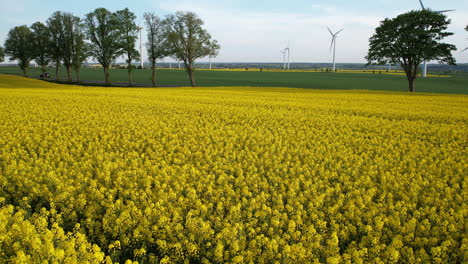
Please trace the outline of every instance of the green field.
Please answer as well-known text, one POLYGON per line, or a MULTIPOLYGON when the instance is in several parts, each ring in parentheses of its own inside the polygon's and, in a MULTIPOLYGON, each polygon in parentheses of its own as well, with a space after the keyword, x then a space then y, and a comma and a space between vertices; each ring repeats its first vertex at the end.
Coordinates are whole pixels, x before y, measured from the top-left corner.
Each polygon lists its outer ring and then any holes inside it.
MULTIPOLYGON (((295 72, 221 71, 213 71, 201 70, 196 72, 197 85, 206 87, 223 86, 280 87, 323 89, 366 90, 401 91, 407 91, 407 81, 405 76, 387 75, 386 74, 356 73, 295 72)), ((424 79, 420 78, 416 80, 416 91, 421 92, 458 94, 468 94, 468 76, 455 76, 453 77, 432 77, 424 79)), ((162 86, 190 86, 185 70, 179 70, 161 69, 157 71, 158 84, 162 86)), ((103 81, 103 73, 101 69, 83 68, 81 75, 81 80, 98 81, 103 81)), ((151 84, 151 70, 134 70, 134 82, 138 83, 147 84, 151 84)), ((111 72, 111 80, 114 82, 127 82, 127 70, 112 69, 111 72)), ((13 74, 21 74, 20 69, 15 67, 0 67, 0 73, 13 74)), ((32 77, 37 77, 41 71, 37 68, 31 68, 28 75, 32 77)), ((63 81, 66 77, 65 69, 61 69, 60 75, 63 81)), ((52 74, 56 71, 51 68, 48 71, 52 74)))

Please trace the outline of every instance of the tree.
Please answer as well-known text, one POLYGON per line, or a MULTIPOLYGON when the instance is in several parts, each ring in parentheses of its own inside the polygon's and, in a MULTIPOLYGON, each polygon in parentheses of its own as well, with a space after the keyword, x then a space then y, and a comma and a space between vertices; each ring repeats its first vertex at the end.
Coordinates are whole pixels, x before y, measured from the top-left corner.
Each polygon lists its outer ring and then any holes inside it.
POLYGON ((3 47, 0 46, 0 63, 4 61, 4 55, 5 57, 4 52, 4 51, 3 47))
POLYGON ((202 27, 204 23, 194 12, 179 12, 174 15, 168 16, 165 21, 166 27, 166 37, 172 48, 172 53, 175 58, 184 62, 192 86, 196 86, 196 83, 194 75, 194 63, 196 59, 208 56, 216 51, 220 49, 220 47, 217 41, 212 39, 211 35, 204 29, 202 27))
POLYGON ((72 73, 73 61, 76 51, 75 49, 76 39, 81 37, 80 34, 82 34, 80 30, 80 18, 75 16, 70 13, 63 12, 62 15, 63 30, 62 33, 63 34, 62 39, 62 57, 63 63, 67 71, 68 82, 72 82, 72 73))
POLYGON ((49 51, 51 46, 50 41, 50 34, 49 30, 47 26, 40 22, 37 22, 30 26, 32 32, 33 52, 34 52, 33 57, 37 64, 41 66, 41 70, 43 78, 45 78, 45 73, 47 69, 46 69, 49 64, 51 60, 50 52, 49 51))
POLYGON ((157 16, 153 13, 145 13, 144 18, 147 29, 147 39, 146 47, 148 54, 149 59, 151 63, 152 73, 152 86, 156 87, 157 83, 156 76, 156 63, 158 59, 161 59, 169 55, 170 55, 170 51, 169 46, 165 37, 164 26, 163 21, 157 16))
POLYGON ((33 35, 31 31, 27 26, 23 25, 24 26, 18 26, 10 30, 8 34, 7 38, 5 42, 5 54, 9 56, 10 61, 18 60, 18 65, 23 72, 23 76, 27 76, 27 70, 29 66, 30 62, 34 56, 34 48, 32 40, 33 39, 33 35))
POLYGON ((420 11, 412 11, 398 16, 392 19, 385 19, 376 30, 375 34, 370 39, 370 45, 367 57, 368 64, 383 64, 387 63, 400 64, 404 70, 409 83, 409 91, 414 93, 415 89, 414 83, 420 63, 424 61, 437 60, 441 63, 455 64, 455 60, 450 52, 456 50, 454 45, 442 43, 441 39, 454 34, 450 32, 446 32, 447 27, 451 22, 443 14, 427 10, 420 11))
POLYGON ((133 85, 132 84, 132 68, 133 70, 132 61, 140 57, 140 55, 135 47, 135 43, 137 39, 139 28, 135 23, 136 16, 126 8, 116 12, 116 16, 118 23, 119 27, 118 29, 121 36, 121 48, 127 59, 126 61, 128 65, 128 76, 129 86, 133 85))
POLYGON ((115 14, 104 8, 98 8, 92 12, 87 14, 84 22, 87 38, 92 42, 90 53, 103 67, 105 76, 105 85, 111 85, 109 71, 109 69, 112 64, 123 52, 121 46, 121 37, 118 22, 115 14))
POLYGON ((74 21, 75 25, 73 27, 73 36, 74 36, 71 49, 72 53, 71 63, 76 75, 77 82, 80 82, 80 70, 83 63, 89 56, 90 46, 85 42, 85 38, 83 28, 85 27, 81 24, 79 20, 74 21))
POLYGON ((49 51, 51 58, 55 63, 55 76, 56 80, 59 80, 59 70, 60 64, 62 60, 63 54, 63 48, 62 44, 63 42, 63 38, 64 26, 62 22, 63 20, 61 12, 58 11, 53 13, 47 21, 47 26, 49 30, 50 43, 49 51))

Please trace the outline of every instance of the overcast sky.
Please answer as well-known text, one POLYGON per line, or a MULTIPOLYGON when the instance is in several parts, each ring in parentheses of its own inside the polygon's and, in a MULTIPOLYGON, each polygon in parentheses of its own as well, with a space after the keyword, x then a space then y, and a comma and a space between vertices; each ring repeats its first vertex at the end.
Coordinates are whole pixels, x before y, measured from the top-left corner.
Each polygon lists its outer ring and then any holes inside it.
MULTIPOLYGON (((381 20, 387 17, 393 17, 404 12, 421 8, 417 0, 330 0, 326 1, 304 0, 226 0, 142 0, 132 1, 110 0, 81 0, 77 1, 57 0, 14 0, 0 0, 0 42, 2 46, 10 28, 19 25, 30 25, 37 21, 45 22, 54 11, 67 11, 81 17, 98 7, 104 7, 112 11, 127 7, 138 16, 138 23, 142 23, 142 13, 153 12, 163 17, 176 11, 195 11, 205 22, 205 27, 221 45, 219 56, 212 61, 225 62, 278 62, 283 60, 280 51, 290 43, 292 62, 328 62, 332 59, 329 50, 331 37, 326 28, 328 26, 334 31, 344 28, 337 41, 337 63, 356 63, 363 62, 368 48, 368 40, 381 20)), ((459 50, 454 53, 458 63, 468 63, 468 52, 459 52, 468 46, 468 35, 464 28, 468 23, 468 1, 458 0, 424 0, 425 6, 434 10, 457 9, 447 14, 452 21, 449 30, 456 34, 445 41, 456 45, 459 50)))

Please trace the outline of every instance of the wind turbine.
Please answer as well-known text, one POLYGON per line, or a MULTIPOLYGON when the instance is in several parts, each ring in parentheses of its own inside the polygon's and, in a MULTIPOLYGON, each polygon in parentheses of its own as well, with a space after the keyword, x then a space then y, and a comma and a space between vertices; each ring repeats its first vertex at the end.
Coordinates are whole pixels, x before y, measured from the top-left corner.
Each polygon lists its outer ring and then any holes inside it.
POLYGON ((283 68, 284 70, 288 69, 289 71, 290 67, 290 54, 289 41, 288 44, 286 48, 280 51, 283 55, 283 68), (286 53, 287 55, 287 61, 286 58, 286 53))
POLYGON ((143 70, 143 60, 142 45, 142 36, 141 32, 143 28, 139 26, 138 27, 139 34, 140 48, 139 46, 140 50, 140 59, 141 67, 143 70))
POLYGON ((283 70, 286 70, 286 49, 280 51, 283 55, 283 70))
MULTIPOLYGON (((422 77, 427 77, 427 61, 424 61, 423 66, 422 77)), ((455 10, 451 9, 453 10, 448 10, 434 11, 437 13, 443 14, 441 13, 443 13, 455 11, 455 10)), ((422 10, 428 10, 427 7, 426 9, 422 1, 423 0, 419 0, 419 2, 421 6, 422 10)))
POLYGON ((342 29, 338 31, 339 32, 334 33, 327 27, 328 30, 332 36, 332 39, 330 47, 330 51, 331 53, 333 47, 333 72, 335 72, 336 68, 335 60, 336 56, 336 43, 337 35, 345 29, 342 29))

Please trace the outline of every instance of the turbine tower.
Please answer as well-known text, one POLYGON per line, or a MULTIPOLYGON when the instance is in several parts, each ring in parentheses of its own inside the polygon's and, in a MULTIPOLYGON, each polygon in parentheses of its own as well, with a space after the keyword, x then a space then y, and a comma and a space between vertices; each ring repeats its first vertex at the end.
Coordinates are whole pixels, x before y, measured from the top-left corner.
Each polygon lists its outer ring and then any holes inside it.
POLYGON ((335 72, 336 68, 335 60, 336 56, 336 43, 337 35, 345 29, 342 29, 338 31, 339 32, 334 33, 327 27, 328 30, 332 36, 332 38, 330 48, 330 52, 331 52, 333 48, 333 72, 335 72))
POLYGON ((280 51, 283 55, 283 70, 286 70, 286 49, 280 51))
POLYGON ((143 70, 143 60, 142 45, 142 36, 141 32, 143 28, 139 26, 138 25, 139 37, 140 44, 139 42, 140 47, 139 45, 140 53, 140 59, 141 67, 143 70))
MULTIPOLYGON (((427 77, 427 61, 424 61, 423 65, 422 76, 423 78, 427 77)), ((439 11, 435 11, 436 13, 440 13, 440 14, 448 12, 454 11, 456 10, 443 10, 439 11)), ((426 9, 422 1, 423 0, 419 0, 420 5, 423 11, 424 10, 428 10, 427 7, 426 9)))
POLYGON ((288 40, 288 45, 286 49, 285 48, 285 53, 286 51, 288 55, 286 56, 288 56, 287 59, 287 70, 290 70, 290 47, 289 42, 288 40))

